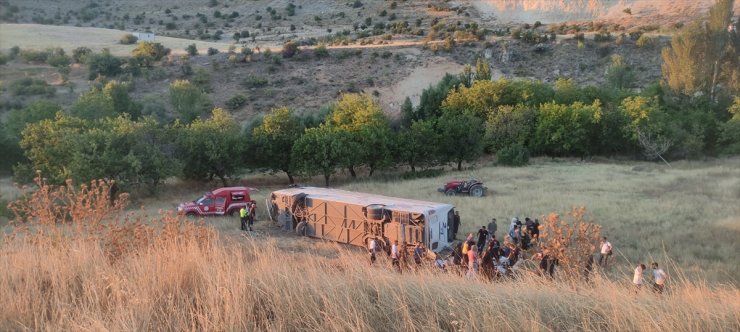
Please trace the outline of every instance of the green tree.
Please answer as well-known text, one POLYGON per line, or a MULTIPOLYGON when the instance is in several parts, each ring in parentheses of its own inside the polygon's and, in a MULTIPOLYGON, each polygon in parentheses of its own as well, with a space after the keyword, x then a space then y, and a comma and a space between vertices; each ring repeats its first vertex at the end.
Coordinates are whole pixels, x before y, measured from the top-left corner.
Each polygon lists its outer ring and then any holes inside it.
POLYGON ((516 145, 523 147, 530 146, 530 142, 535 128, 537 117, 537 110, 533 107, 520 104, 516 106, 504 105, 499 107, 493 112, 489 114, 485 126, 485 143, 486 147, 489 151, 494 153, 504 148, 516 145))
POLYGON ((708 18, 705 23, 703 18, 686 26, 673 36, 670 47, 662 50, 663 63, 662 67, 664 83, 673 91, 688 96, 693 96, 697 91, 709 96, 712 101, 716 100, 719 85, 723 85, 733 93, 740 91, 737 80, 740 76, 740 62, 737 55, 740 42, 737 31, 728 31, 733 14, 734 0, 719 0, 710 9, 708 18))
POLYGON ((442 161, 457 163, 457 170, 461 170, 463 161, 471 162, 476 160, 482 155, 484 147, 483 141, 484 131, 484 123, 475 115, 471 113, 462 113, 451 111, 445 111, 438 121, 437 125, 440 135, 439 146, 439 150, 442 161))
POLYGON ((293 144, 301 137, 304 130, 304 126, 300 118, 294 114, 291 110, 286 107, 282 107, 271 110, 270 114, 265 116, 261 123, 252 130, 251 143, 253 147, 252 152, 253 156, 248 155, 247 159, 253 159, 259 167, 263 167, 275 172, 281 171, 287 174, 290 184, 294 183, 295 166, 292 157, 293 144))
POLYGON ((115 116, 116 114, 112 98, 101 89, 93 87, 91 90, 80 96, 70 109, 70 114, 74 116, 87 120, 92 120, 102 118, 115 116))
POLYGON ((734 102, 728 111, 732 116, 732 118, 721 126, 719 142, 721 145, 721 152, 724 154, 731 154, 736 155, 740 154, 740 97, 735 97, 734 102))
POLYGON ((376 168, 388 165, 390 160, 389 121, 378 104, 369 95, 353 94, 344 94, 333 107, 326 121, 326 125, 335 130, 345 132, 348 139, 344 142, 353 145, 355 153, 348 155, 344 162, 352 177, 356 177, 355 166, 366 165, 370 168, 371 175, 376 168))
POLYGON ((306 129, 303 135, 298 139, 293 147, 293 160, 295 161, 296 167, 302 174, 310 176, 319 175, 323 175, 325 180, 325 186, 329 187, 330 178, 339 168, 343 166, 348 154, 354 153, 350 149, 351 145, 347 143, 348 138, 346 132, 335 130, 327 126, 322 126, 306 129))
POLYGON ((479 57, 476 62, 475 75, 475 80, 480 81, 484 81, 491 80, 492 76, 490 65, 487 61, 484 60, 479 57))
POLYGON ((420 103, 415 114, 414 120, 422 120, 438 118, 442 113, 441 107, 443 102, 447 97, 449 93, 461 83, 458 77, 448 74, 446 74, 440 82, 433 86, 431 85, 426 89, 423 90, 420 98, 420 103))
POLYGON ((63 111, 62 107, 58 104, 44 100, 38 100, 31 103, 22 109, 18 110, 14 110, 9 113, 6 123, 6 132, 9 136, 19 140, 23 129, 29 124, 38 122, 45 119, 53 119, 56 115, 56 113, 63 111))
POLYGON ((181 120, 187 123, 191 122, 203 114, 205 114, 212 104, 209 98, 198 87, 186 80, 177 80, 170 85, 170 100, 171 104, 181 120))
POLYGON ((613 55, 611 64, 606 71, 605 77, 609 87, 620 90, 629 88, 632 84, 634 80, 634 74, 631 69, 624 61, 623 57, 619 55, 613 55))
POLYGON ((132 55, 138 62, 142 66, 147 67, 151 67, 153 63, 162 59, 165 55, 169 54, 170 50, 166 48, 160 43, 148 42, 145 41, 138 44, 136 48, 132 51, 132 55))
POLYGON ((578 102, 568 105, 549 103, 543 104, 540 108, 534 138, 534 147, 541 153, 553 155, 577 155, 582 157, 593 152, 596 148, 595 142, 598 136, 602 114, 602 108, 599 101, 595 101, 592 105, 588 105, 578 102))
POLYGON ((437 159, 439 155, 438 148, 440 138, 435 128, 435 124, 433 120, 421 120, 419 121, 414 121, 409 127, 402 130, 398 135, 396 149, 396 153, 399 161, 408 165, 412 172, 416 172, 416 167, 425 167, 434 163, 437 159))
POLYGON ((179 127, 177 135, 177 150, 183 165, 183 173, 186 178, 193 179, 207 179, 212 180, 214 176, 219 178, 224 186, 228 185, 227 178, 234 176, 241 166, 246 145, 240 134, 240 127, 235 119, 222 109, 217 108, 212 111, 212 117, 206 120, 196 119, 188 125, 179 127))
POLYGON ((414 112, 413 105, 410 98, 406 97, 401 107, 401 127, 408 128, 411 124, 414 118, 414 112))
POLYGON ((98 76, 113 77, 123 72, 121 66, 124 62, 119 58, 111 55, 108 49, 103 49, 102 53, 94 54, 90 54, 86 56, 86 60, 89 70, 89 79, 91 80, 96 79, 98 76))
POLYGON ((199 55, 198 54, 198 50, 195 44, 189 44, 185 49, 188 55, 193 56, 199 55))

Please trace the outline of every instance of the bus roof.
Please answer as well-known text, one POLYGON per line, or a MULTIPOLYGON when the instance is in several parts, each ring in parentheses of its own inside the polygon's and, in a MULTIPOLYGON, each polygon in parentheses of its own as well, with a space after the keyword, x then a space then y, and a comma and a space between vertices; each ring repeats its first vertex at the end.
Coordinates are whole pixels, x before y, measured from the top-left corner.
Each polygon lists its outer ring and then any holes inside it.
POLYGON ((372 194, 335 189, 312 187, 297 187, 273 191, 273 192, 291 196, 303 193, 308 195, 307 198, 318 198, 333 201, 362 206, 377 204, 385 205, 386 208, 414 213, 429 214, 433 214, 437 210, 445 210, 455 207, 450 204, 423 201, 372 194))

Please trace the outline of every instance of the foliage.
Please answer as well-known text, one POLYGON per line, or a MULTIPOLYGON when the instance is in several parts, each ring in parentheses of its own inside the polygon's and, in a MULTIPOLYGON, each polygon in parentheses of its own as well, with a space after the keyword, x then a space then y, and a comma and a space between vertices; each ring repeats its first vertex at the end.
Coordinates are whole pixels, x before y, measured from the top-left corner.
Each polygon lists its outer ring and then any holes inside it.
POLYGON ((22 60, 26 63, 45 63, 49 56, 49 52, 45 51, 29 49, 24 49, 19 51, 19 55, 22 60))
POLYGON ((168 177, 175 174, 176 164, 171 155, 166 154, 169 141, 156 123, 151 120, 135 122, 126 117, 108 118, 91 121, 68 116, 58 113, 55 119, 47 119, 30 125, 24 130, 21 145, 33 168, 40 171, 53 183, 62 183, 67 179, 72 179, 78 183, 86 182, 92 179, 101 178, 115 179, 120 186, 145 185, 156 186, 168 177))
POLYGON ((414 112, 413 105, 410 98, 406 97, 401 107, 401 112, 400 116, 401 120, 400 126, 404 128, 408 128, 411 124, 414 116, 414 112))
POLYGON ((298 45, 296 42, 292 41, 287 41, 287 42, 283 44, 282 55, 283 58, 290 58, 294 56, 298 51, 298 45))
POLYGON ((605 76, 607 82, 610 87, 618 90, 623 89, 630 88, 634 80, 634 74, 631 69, 624 61, 623 57, 619 55, 612 56, 612 61, 610 65, 607 69, 605 76))
POLYGON ((538 121, 535 131, 533 148, 540 153, 551 155, 573 155, 582 156, 594 153, 594 147, 589 142, 594 141, 598 137, 599 125, 602 115, 602 109, 600 101, 595 101, 592 105, 588 105, 578 102, 568 105, 553 103, 547 103, 540 106, 538 121))
POLYGON ((294 182, 293 177, 295 166, 292 153, 294 144, 298 141, 304 130, 304 126, 300 118, 293 113, 294 112, 286 107, 283 107, 274 109, 267 115, 263 119, 261 124, 252 130, 251 141, 252 148, 249 155, 246 156, 247 162, 270 170, 274 172, 280 171, 285 172, 288 177, 291 184, 294 182))
POLYGON ((296 167, 301 174, 309 176, 318 175, 323 175, 325 180, 325 186, 329 186, 330 177, 343 165, 349 154, 353 153, 348 143, 347 145, 348 138, 346 132, 334 130, 328 126, 320 126, 306 129, 304 133, 295 143, 293 147, 292 154, 296 167))
POLYGON ((329 54, 328 50, 325 44, 321 44, 314 48, 314 53, 315 57, 319 58, 323 58, 328 56, 329 54))
POLYGON ((211 56, 219 53, 219 50, 215 48, 209 47, 207 50, 207 55, 211 56))
POLYGON ((132 34, 128 33, 126 33, 120 37, 119 42, 120 44, 129 45, 136 43, 138 40, 138 38, 132 34))
POLYGON ((104 49, 101 53, 95 53, 87 55, 86 62, 89 68, 89 79, 91 80, 96 79, 98 76, 113 77, 123 72, 121 66, 124 62, 119 58, 111 55, 108 49, 104 49))
POLYGON ((553 89, 547 85, 541 82, 520 80, 514 81, 504 80, 490 81, 487 80, 483 81, 475 81, 470 88, 462 87, 449 93, 442 105, 443 109, 459 112, 469 112, 477 116, 483 120, 499 105, 515 105, 519 104, 530 105, 538 105, 545 102, 551 101, 553 97, 553 89))
POLYGON ((505 105, 498 107, 492 112, 488 116, 485 126, 485 134, 484 138, 487 150, 491 152, 496 152, 504 148, 516 145, 525 147, 530 145, 535 127, 537 118, 537 113, 536 108, 520 104, 515 106, 505 105))
POLYGON ((476 160, 482 155, 484 148, 483 140, 484 132, 484 124, 477 116, 469 113, 460 113, 446 110, 438 120, 437 127, 440 134, 439 148, 442 161, 449 162, 457 162, 457 170, 461 170, 463 161, 471 162, 476 160))
POLYGON ((727 29, 731 22, 733 14, 733 0, 719 0, 710 10, 708 20, 701 19, 685 26, 671 39, 671 48, 664 48, 662 52, 663 62, 662 68, 665 84, 674 92, 688 96, 692 96, 699 92, 709 96, 714 101, 718 91, 717 87, 722 86, 730 93, 737 93, 740 89, 740 61, 737 56, 740 45, 740 36, 737 31, 727 29))
POLYGON ((195 44, 189 44, 185 49, 185 50, 189 56, 194 56, 198 55, 198 50, 195 44))
POLYGON ((524 146, 520 144, 514 144, 505 147, 499 150, 496 154, 497 160, 497 164, 501 165, 510 166, 524 166, 528 164, 529 160, 529 153, 528 149, 524 146))
POLYGON ((110 81, 102 88, 93 88, 89 91, 81 96, 74 105, 70 108, 70 114, 85 119, 90 120, 127 114, 133 118, 137 118, 141 113, 141 106, 134 102, 129 93, 129 84, 110 81))
POLYGON ((443 102, 447 97, 449 92, 458 86, 461 82, 457 76, 446 74, 440 82, 433 86, 431 85, 426 89, 423 90, 420 98, 420 103, 412 120, 425 120, 439 117, 442 113, 441 107, 443 102))
POLYGON ((56 88, 47 84, 44 80, 28 78, 22 78, 11 82, 9 87, 10 93, 14 96, 36 95, 40 95, 53 96, 56 92, 56 88))
POLYGON ((267 78, 261 76, 253 75, 248 75, 244 77, 245 78, 241 81, 241 85, 246 88, 257 88, 267 86, 268 82, 267 78))
POLYGON ((186 80, 177 80, 170 85, 170 102, 178 116, 184 122, 188 123, 206 113, 212 105, 210 100, 198 87, 186 80))
POLYGON ((147 67, 151 67, 153 63, 160 60, 165 56, 170 53, 170 49, 166 48, 160 43, 148 42, 140 42, 137 46, 132 52, 132 56, 136 59, 141 66, 147 67))
POLYGON ((230 110, 236 110, 238 109, 245 104, 247 100, 246 97, 240 94, 237 94, 228 99, 225 103, 225 107, 230 110))
POLYGON ((719 141, 722 147, 721 151, 725 154, 732 154, 736 155, 740 154, 740 97, 735 97, 733 104, 728 111, 734 116, 720 127, 720 134, 719 141))
POLYGON ((224 110, 217 108, 212 111, 212 117, 206 120, 196 119, 190 124, 178 127, 177 136, 177 149, 179 157, 183 164, 183 174, 186 178, 202 180, 211 179, 215 176, 219 178, 224 186, 228 185, 227 178, 233 177, 242 166, 242 156, 245 150, 245 144, 240 134, 240 127, 237 121, 224 110))
POLYGON ((656 43, 655 42, 654 38, 649 36, 645 34, 642 34, 638 39, 636 42, 636 46, 643 48, 652 46, 656 43))
POLYGON ((586 265, 589 258, 597 249, 601 235, 601 225, 595 223, 591 220, 585 220, 586 209, 584 207, 574 208, 566 214, 569 220, 563 219, 558 214, 552 213, 545 217, 541 226, 541 230, 539 240, 539 246, 545 256, 547 255, 556 259, 560 268, 569 276, 575 278, 579 278, 583 273, 583 269, 586 265))
POLYGON ((11 111, 8 116, 5 127, 6 132, 9 136, 17 139, 21 139, 21 134, 26 125, 46 119, 53 119, 57 113, 63 111, 62 107, 55 103, 44 100, 39 100, 31 103, 22 109, 11 111))
POLYGON ((490 64, 486 61, 479 57, 476 62, 475 71, 475 80, 479 80, 477 81, 484 80, 490 80, 492 77, 491 73, 490 64))
POLYGON ((424 168, 433 165, 438 158, 439 153, 438 146, 440 139, 439 135, 436 130, 434 120, 420 120, 418 121, 413 121, 410 126, 402 130, 397 136, 395 150, 397 155, 398 161, 407 164, 412 172, 416 172, 416 166, 424 168))

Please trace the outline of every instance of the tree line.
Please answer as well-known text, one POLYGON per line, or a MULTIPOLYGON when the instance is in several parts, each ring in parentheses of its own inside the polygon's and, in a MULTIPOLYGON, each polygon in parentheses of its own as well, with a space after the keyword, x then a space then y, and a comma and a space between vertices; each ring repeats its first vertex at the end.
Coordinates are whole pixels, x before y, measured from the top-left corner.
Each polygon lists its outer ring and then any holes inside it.
MULTIPOLYGON (((479 59, 474 66, 466 66, 460 75, 449 75, 423 91, 418 106, 405 99, 399 119, 390 119, 371 95, 346 93, 319 114, 305 115, 285 107, 277 108, 242 127, 227 111, 213 107, 202 86, 188 81, 174 81, 170 87, 170 101, 178 117, 174 120, 158 118, 141 111, 144 107, 128 95, 127 84, 113 81, 96 84, 67 110, 47 101, 35 102, 10 116, 0 129, 0 143, 9 156, 23 154, 13 171, 19 180, 30 180, 38 170, 52 182, 60 183, 69 178, 79 182, 102 178, 114 179, 123 186, 145 186, 153 188, 172 175, 192 179, 219 179, 224 185, 246 169, 285 173, 292 184, 295 176, 323 176, 328 187, 331 176, 344 169, 354 178, 361 172, 372 176, 376 171, 402 165, 412 172, 451 162, 459 170, 465 162, 474 162, 484 154, 495 154, 501 165, 526 165, 529 156, 626 156, 671 159, 740 153, 740 65, 737 58, 740 37, 731 16, 733 1, 721 0, 701 23, 688 25, 673 38, 671 48, 663 51, 663 79, 637 93, 631 89, 632 70, 619 55, 613 57, 602 86, 579 86, 571 80, 561 79, 553 83, 525 80, 492 80, 489 64, 479 59)), ((144 54, 158 54, 166 52, 155 47, 144 54)))

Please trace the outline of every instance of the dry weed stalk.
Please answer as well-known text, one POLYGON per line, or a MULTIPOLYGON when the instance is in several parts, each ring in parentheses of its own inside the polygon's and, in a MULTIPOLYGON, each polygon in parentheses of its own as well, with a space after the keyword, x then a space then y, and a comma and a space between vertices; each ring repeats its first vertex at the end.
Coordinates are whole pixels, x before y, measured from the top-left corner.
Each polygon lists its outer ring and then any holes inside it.
POLYGON ((574 207, 567 214, 569 220, 561 219, 559 214, 551 213, 545 217, 540 236, 539 246, 544 252, 554 257, 559 261, 559 265, 566 274, 572 277, 578 277, 583 270, 587 263, 589 256, 594 254, 600 238, 601 225, 595 223, 591 220, 585 220, 586 207, 574 207))

